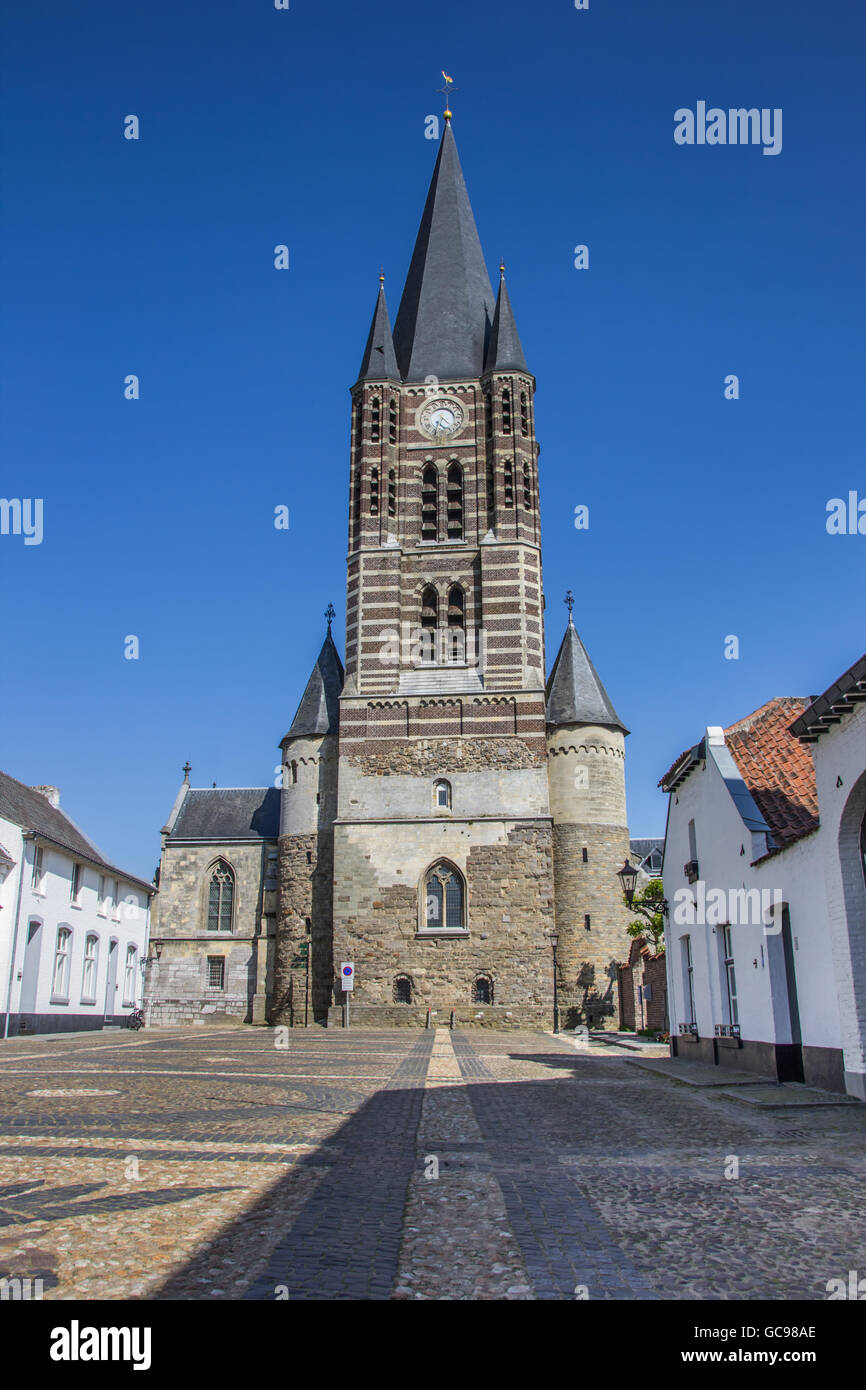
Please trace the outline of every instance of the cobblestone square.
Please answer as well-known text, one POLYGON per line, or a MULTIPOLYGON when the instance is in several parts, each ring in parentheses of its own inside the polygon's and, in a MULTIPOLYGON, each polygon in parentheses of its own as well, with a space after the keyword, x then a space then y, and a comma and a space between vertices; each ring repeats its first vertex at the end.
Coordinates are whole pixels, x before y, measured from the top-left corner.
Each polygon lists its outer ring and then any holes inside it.
POLYGON ((643 1063, 666 1052, 529 1032, 295 1029, 282 1049, 271 1029, 203 1028, 12 1039, 0 1054, 0 1277, 41 1279, 45 1299, 778 1299, 823 1300, 830 1280, 866 1270, 862 1193, 866 1168, 866 1108, 858 1104, 775 1106, 763 1086, 745 1103, 736 1086, 692 1085, 643 1063))

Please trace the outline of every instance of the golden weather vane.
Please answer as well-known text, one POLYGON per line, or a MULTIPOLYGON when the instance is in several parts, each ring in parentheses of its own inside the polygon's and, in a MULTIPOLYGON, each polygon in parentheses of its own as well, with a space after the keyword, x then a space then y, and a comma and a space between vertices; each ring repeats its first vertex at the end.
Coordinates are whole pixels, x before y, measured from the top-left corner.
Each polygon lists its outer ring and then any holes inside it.
POLYGON ((442 74, 446 86, 438 90, 446 95, 446 108, 444 112, 444 118, 450 121, 452 115, 449 98, 452 90, 457 90, 453 86, 453 78, 447 74, 443 69, 442 74))

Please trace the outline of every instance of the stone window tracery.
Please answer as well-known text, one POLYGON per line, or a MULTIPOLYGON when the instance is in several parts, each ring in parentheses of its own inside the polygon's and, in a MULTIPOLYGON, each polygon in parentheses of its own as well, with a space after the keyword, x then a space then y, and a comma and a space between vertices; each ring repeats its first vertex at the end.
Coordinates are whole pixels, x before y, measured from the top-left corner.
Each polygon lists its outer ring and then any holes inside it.
POLYGON ((225 861, 221 860, 213 867, 208 887, 207 904, 207 931, 212 932, 228 933, 232 931, 235 888, 235 880, 233 872, 225 861))
POLYGON ((440 861, 428 871, 425 880, 424 928, 428 930, 465 930, 465 897, 463 880, 455 867, 446 861, 440 861))

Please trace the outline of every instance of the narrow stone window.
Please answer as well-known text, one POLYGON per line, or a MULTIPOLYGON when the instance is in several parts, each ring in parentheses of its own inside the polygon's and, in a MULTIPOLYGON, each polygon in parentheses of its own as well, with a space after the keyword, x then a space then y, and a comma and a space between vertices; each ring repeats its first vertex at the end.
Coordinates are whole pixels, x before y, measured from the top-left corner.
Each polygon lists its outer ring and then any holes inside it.
POLYGON ((371 470, 370 493, 370 515, 376 517, 379 513, 379 467, 373 466, 371 470))
POLYGON ((438 779, 434 784, 434 801, 436 809, 451 809, 451 804, 452 793, 450 783, 444 779, 438 779))
POLYGON ((223 990, 225 986, 225 957, 208 956, 207 959, 207 984, 208 988, 223 990))
POLYGON ((591 930, 591 919, 590 914, 585 914, 584 919, 584 925, 586 930, 591 930))
POLYGON ((427 930, 463 929, 465 925, 464 918, 464 893, 463 880, 454 867, 445 861, 440 861, 427 873, 425 881, 425 900, 424 925, 427 930))
POLYGON ((472 991, 472 1003, 477 1004, 493 1005, 493 983, 489 976, 481 975, 475 978, 472 991))
POLYGON ((371 440, 377 443, 380 439, 380 402, 378 397, 374 397, 371 404, 371 440))
POLYGON ((307 850, 306 855, 306 861, 308 865, 312 865, 312 852, 307 850))
POLYGON ((388 513, 389 517, 396 517, 396 478, 395 469, 390 469, 388 476, 388 513))
POLYGON ((494 529, 495 525, 495 470, 492 458, 487 465, 487 501, 488 525, 490 529, 494 529))
POLYGON ((513 464, 511 458, 506 458, 504 465, 504 496, 505 506, 511 508, 514 504, 513 464))
POLYGON ((292 784, 297 784, 298 778, 298 768, 297 763, 294 759, 291 763, 291 778, 292 784))
POLYGON ((421 507, 421 537, 423 541, 438 541, 438 473, 435 467, 429 466, 424 471, 422 478, 421 507))
POLYGON ((582 860, 584 863, 588 863, 588 851, 587 847, 583 847, 582 852, 582 860))
POLYGON ((529 433, 529 425, 527 396, 525 392, 521 392, 520 399, 521 433, 525 438, 529 433))
POLYGON ((396 401, 392 398, 389 405, 389 442, 393 444, 397 442, 397 410, 396 401))
POLYGON ((401 975, 395 978, 393 984, 393 1000, 395 1004, 412 1004, 412 982, 409 976, 401 975))
POLYGON ((235 883, 234 874, 226 862, 221 859, 213 868, 208 886, 207 909, 207 931, 212 932, 232 932, 235 883))
POLYGON ((450 466, 447 473, 447 534, 449 540, 459 540, 463 538, 463 473, 459 463, 453 462, 450 466))
POLYGON ((532 484, 530 468, 528 461, 523 461, 523 502, 524 510, 528 512, 532 510, 532 484))
POLYGON ((505 388, 502 392, 502 426, 504 434, 510 435, 512 431, 511 414, 511 394, 509 389, 505 388))
POLYGON ((446 658, 448 662, 461 663, 465 661, 465 598, 463 590, 460 585, 453 585, 449 590, 447 616, 447 639, 446 658))
POLYGON ((485 392, 484 397, 484 403, 486 423, 486 435, 489 439, 493 434, 493 411, 492 398, 490 392, 485 392))

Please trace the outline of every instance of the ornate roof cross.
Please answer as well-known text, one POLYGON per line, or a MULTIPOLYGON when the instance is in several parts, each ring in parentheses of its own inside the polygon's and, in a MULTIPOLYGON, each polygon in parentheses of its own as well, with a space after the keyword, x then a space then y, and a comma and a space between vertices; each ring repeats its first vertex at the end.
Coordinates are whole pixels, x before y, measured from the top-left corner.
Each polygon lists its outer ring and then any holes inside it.
POLYGON ((446 108, 443 114, 446 121, 450 121, 452 114, 450 107, 450 92, 457 89, 453 87, 453 80, 443 69, 442 73, 445 83, 444 87, 438 90, 446 95, 446 108))
POLYGON ((330 634, 332 621, 336 615, 336 611, 332 603, 329 603, 325 613, 328 625, 328 634, 330 634))
POLYGON ((568 589, 564 600, 569 612, 569 621, 572 621, 572 612, 575 602, 573 593, 571 589, 568 589))

